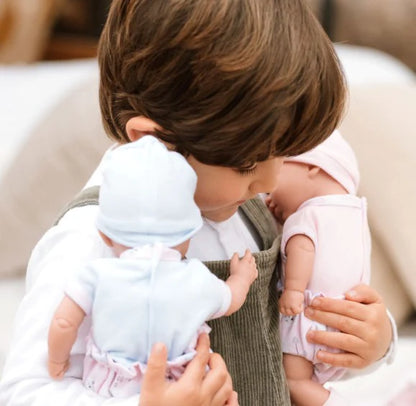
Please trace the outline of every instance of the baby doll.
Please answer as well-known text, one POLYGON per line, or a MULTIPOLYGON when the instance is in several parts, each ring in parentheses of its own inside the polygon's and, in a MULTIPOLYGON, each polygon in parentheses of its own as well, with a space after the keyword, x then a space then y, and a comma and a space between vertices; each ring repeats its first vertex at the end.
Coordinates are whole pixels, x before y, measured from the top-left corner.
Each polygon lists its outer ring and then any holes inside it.
POLYGON ((145 136, 139 140, 114 149, 107 161, 99 199, 99 212, 96 222, 100 234, 115 256, 92 261, 77 272, 77 277, 69 282, 64 297, 51 322, 49 333, 49 355, 48 366, 51 377, 61 379, 69 365, 69 356, 80 326, 86 315, 91 315, 91 329, 88 337, 83 376, 84 385, 107 397, 125 397, 139 393, 150 350, 155 342, 163 342, 168 348, 167 379, 178 379, 188 362, 193 358, 198 333, 210 331, 205 321, 235 312, 243 305, 251 283, 258 277, 254 258, 248 250, 240 261, 236 253, 231 260, 230 275, 225 282, 217 278, 197 259, 184 259, 191 237, 202 227, 202 219, 194 198, 197 179, 196 174, 182 155, 170 151, 153 136, 145 136))
POLYGON ((342 405, 346 403, 335 392, 326 390, 322 385, 329 380, 339 379, 344 372, 344 369, 320 363, 314 358, 321 347, 306 342, 306 333, 311 329, 329 330, 326 327, 310 320, 304 315, 303 310, 315 297, 324 296, 344 298, 344 293, 359 283, 369 283, 370 275, 370 237, 367 219, 366 199, 356 196, 359 179, 358 167, 353 151, 339 133, 335 132, 327 140, 311 151, 285 160, 281 171, 277 188, 271 193, 266 202, 279 223, 283 225, 281 248, 283 283, 279 304, 281 319, 280 327, 284 366, 289 385, 292 401, 298 406, 342 405))

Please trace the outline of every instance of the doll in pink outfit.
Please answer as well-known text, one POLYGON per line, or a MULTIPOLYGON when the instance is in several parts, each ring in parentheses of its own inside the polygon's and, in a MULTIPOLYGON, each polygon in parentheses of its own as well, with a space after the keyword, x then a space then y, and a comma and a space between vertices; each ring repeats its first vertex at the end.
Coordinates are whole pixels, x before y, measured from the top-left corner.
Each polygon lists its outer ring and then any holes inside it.
POLYGON ((359 283, 369 283, 370 275, 370 235, 368 226, 366 200, 356 196, 359 179, 358 165, 352 149, 339 133, 335 132, 324 142, 314 149, 304 154, 286 159, 281 170, 278 186, 267 199, 266 203, 279 223, 283 225, 281 247, 283 282, 282 291, 279 301, 279 308, 281 315, 280 330, 285 371, 289 385, 292 402, 298 406, 345 405, 349 403, 339 395, 322 387, 326 381, 339 379, 346 369, 317 362, 316 355, 319 350, 336 351, 307 342, 306 335, 309 330, 329 330, 326 326, 308 319, 303 312, 313 299, 320 296, 343 298, 345 293, 359 283))

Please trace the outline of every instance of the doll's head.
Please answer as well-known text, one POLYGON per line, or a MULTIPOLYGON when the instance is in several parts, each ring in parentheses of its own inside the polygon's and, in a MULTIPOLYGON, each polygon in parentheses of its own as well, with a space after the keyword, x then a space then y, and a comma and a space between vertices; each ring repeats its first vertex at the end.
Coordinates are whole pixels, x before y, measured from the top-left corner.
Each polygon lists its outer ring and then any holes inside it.
POLYGON ((359 181, 359 172, 356 158, 352 148, 336 130, 328 139, 310 151, 300 155, 286 158, 279 175, 277 188, 270 195, 271 201, 269 206, 278 221, 282 223, 292 214, 296 211, 303 202, 314 197, 333 194, 356 194, 359 181))
POLYGON ((116 244, 127 247, 135 247, 148 244, 161 243, 168 247, 178 246, 190 239, 202 226, 202 218, 194 199, 197 178, 195 173, 183 156, 176 152, 170 151, 153 136, 144 136, 138 141, 123 145, 113 150, 105 163, 99 199, 99 213, 96 221, 98 230, 116 244))

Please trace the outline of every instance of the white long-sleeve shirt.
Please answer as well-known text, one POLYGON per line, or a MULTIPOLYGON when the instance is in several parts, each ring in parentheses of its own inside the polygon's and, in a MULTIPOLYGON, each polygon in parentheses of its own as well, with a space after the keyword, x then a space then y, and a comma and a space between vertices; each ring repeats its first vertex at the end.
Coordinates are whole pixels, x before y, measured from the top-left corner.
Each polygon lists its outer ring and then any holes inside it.
MULTIPOLYGON (((54 381, 49 376, 47 368, 47 358, 48 354, 47 337, 51 319, 56 308, 63 297, 66 280, 80 265, 97 258, 113 256, 111 251, 103 242, 96 231, 95 220, 98 206, 86 206, 71 210, 62 218, 58 225, 49 229, 36 246, 29 262, 26 281, 26 293, 17 312, 12 342, 0 385, 0 406, 94 406, 98 405, 137 406, 139 402, 139 395, 124 399, 105 399, 84 387, 81 380, 86 336, 91 322, 87 317, 82 325, 71 353, 70 367, 62 381, 54 381)), ((243 256, 246 247, 255 253, 259 248, 238 213, 220 224, 205 220, 203 227, 192 240, 187 256, 205 260, 216 260, 229 259, 234 251, 243 256)), ((86 186, 100 184, 101 180, 100 165, 86 186)), ((394 340, 389 352, 382 361, 391 359, 395 345, 394 340)))

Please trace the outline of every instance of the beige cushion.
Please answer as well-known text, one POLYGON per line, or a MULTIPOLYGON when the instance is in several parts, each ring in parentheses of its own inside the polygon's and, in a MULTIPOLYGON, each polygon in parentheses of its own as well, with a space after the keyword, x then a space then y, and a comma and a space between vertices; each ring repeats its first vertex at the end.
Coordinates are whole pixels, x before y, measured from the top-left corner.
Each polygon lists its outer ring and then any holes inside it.
POLYGON ((98 103, 98 78, 94 76, 60 102, 30 136, 2 178, 0 184, 0 276, 23 273, 32 249, 40 237, 53 223, 59 211, 84 184, 96 166, 103 152, 110 144, 102 129, 98 103))
POLYGON ((414 118, 416 110, 416 82, 412 84, 379 85, 352 87, 351 92, 349 111, 341 127, 342 132, 352 145, 360 162, 361 178, 360 193, 367 197, 369 205, 369 219, 373 240, 373 280, 383 295, 387 303, 400 323, 416 305, 416 179, 416 126, 414 118))
MULTIPOLYGON (((415 50, 416 32, 416 0, 361 0, 357 1, 345 0, 331 0, 330 5, 332 9, 330 32, 332 41, 342 43, 365 46, 377 49, 392 55, 403 62, 412 69, 416 69, 416 54, 415 50)), ((323 11, 329 1, 323 0, 307 0, 318 18, 323 21, 323 11)))
POLYGON ((55 19, 55 15, 59 8, 60 0, 0 0, 0 62, 5 63, 30 62, 38 60, 42 55, 55 19))

